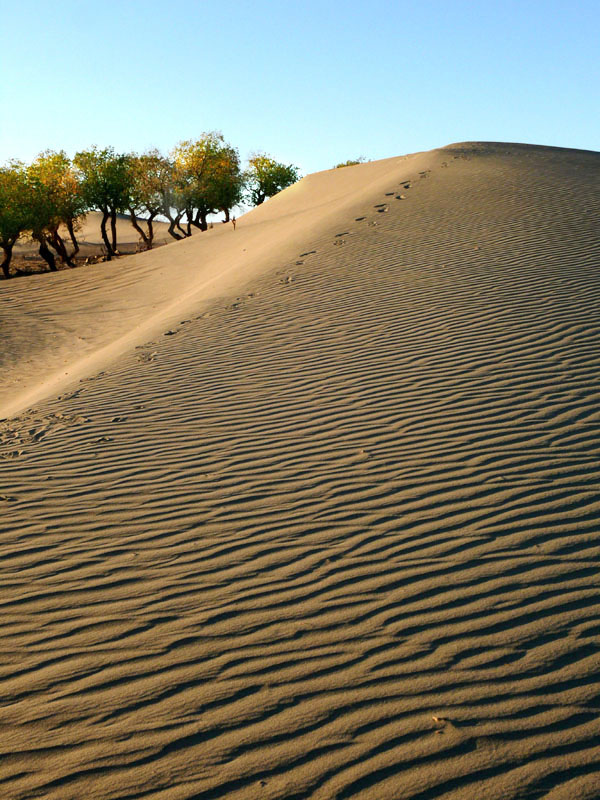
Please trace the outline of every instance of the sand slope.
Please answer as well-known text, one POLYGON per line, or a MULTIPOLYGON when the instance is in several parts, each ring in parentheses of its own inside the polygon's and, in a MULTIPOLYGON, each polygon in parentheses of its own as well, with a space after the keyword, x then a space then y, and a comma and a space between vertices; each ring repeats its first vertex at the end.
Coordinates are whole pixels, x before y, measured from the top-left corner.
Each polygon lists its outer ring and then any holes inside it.
POLYGON ((600 769, 600 465, 600 240, 598 232, 600 154, 520 145, 469 144, 312 176, 245 217, 235 234, 228 228, 130 260, 132 271, 68 272, 1 285, 5 336, 3 405, 18 415, 0 425, 0 605, 0 795, 18 800, 277 798, 437 798, 503 800, 507 798, 597 798, 600 769), (63 392, 24 412, 28 399, 55 386, 63 392), (52 330, 69 375, 62 377, 46 335, 52 330), (85 325, 87 341, 70 352, 68 343, 85 325), (23 344, 18 331, 38 332, 37 345, 23 344))

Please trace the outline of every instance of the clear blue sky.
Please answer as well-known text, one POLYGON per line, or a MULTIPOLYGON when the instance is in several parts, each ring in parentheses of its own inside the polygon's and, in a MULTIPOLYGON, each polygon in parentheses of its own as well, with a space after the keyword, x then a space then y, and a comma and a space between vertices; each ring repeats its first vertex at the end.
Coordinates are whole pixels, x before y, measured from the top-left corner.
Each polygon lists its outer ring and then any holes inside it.
POLYGON ((600 150, 600 0, 378 0, 372 3, 361 0, 233 0, 223 3, 182 0, 176 4, 155 0, 104 0, 98 3, 69 0, 0 0, 3 43, 0 52, 0 163, 13 157, 29 160, 44 148, 65 149, 69 154, 93 144, 112 144, 118 151, 142 150, 153 145, 167 151, 178 141, 217 129, 246 156, 260 149, 307 172, 328 168, 338 161, 361 155, 374 159, 429 149, 462 140, 516 141, 600 150))

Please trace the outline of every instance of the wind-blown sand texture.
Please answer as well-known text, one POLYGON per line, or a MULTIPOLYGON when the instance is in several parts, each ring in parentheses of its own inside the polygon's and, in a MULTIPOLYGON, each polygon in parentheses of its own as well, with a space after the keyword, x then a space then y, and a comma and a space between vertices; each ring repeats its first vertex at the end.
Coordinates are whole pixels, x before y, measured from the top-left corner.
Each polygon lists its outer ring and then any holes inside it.
POLYGON ((600 316, 599 153, 508 144, 461 144, 426 153, 312 175, 238 221, 183 243, 115 263, 1 284, 3 416, 16 415, 0 424, 0 605, 0 795, 7 798, 191 800, 277 798, 509 800, 600 797, 600 316))

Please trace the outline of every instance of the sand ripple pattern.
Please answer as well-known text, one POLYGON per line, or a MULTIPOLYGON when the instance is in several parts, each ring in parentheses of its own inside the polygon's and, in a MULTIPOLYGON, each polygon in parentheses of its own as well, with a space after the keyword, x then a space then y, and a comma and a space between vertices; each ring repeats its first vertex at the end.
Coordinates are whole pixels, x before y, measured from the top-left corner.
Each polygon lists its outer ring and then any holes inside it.
POLYGON ((0 612, 0 796, 62 800, 366 799, 598 798, 600 781, 600 280, 599 199, 600 156, 575 150, 456 145, 433 154, 430 172, 390 175, 389 194, 366 198, 362 213, 306 245, 298 259, 259 279, 238 298, 221 302, 82 385, 80 390, 0 426, 0 612))

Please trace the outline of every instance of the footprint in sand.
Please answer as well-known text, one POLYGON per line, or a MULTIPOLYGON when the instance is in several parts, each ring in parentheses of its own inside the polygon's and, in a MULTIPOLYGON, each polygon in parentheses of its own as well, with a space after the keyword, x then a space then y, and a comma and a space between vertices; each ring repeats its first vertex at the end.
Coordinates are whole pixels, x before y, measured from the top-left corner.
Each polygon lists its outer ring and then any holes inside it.
POLYGON ((334 236, 338 237, 342 237, 350 234, 349 233, 348 231, 345 232, 338 233, 334 236))
POLYGON ((106 374, 105 371, 102 371, 93 376, 91 376, 84 378, 80 379, 80 382, 87 382, 96 380, 102 377, 106 374))
POLYGON ((19 457, 24 454, 24 450, 20 449, 16 450, 5 453, 1 455, 0 454, 0 458, 5 459, 14 459, 19 457))
POLYGON ((137 355, 137 361, 140 363, 149 363, 154 361, 158 351, 153 351, 151 352, 143 352, 137 355))
POLYGON ((384 196, 393 196, 394 194, 394 192, 389 192, 384 194, 386 195, 384 196))
POLYGON ((311 250, 313 251, 308 251, 299 255, 299 258, 302 258, 309 255, 314 254, 318 251, 314 250, 311 250))
POLYGON ((355 221, 362 221, 366 219, 367 218, 363 216, 361 217, 355 218, 355 221))
POLYGON ((81 388, 73 392, 63 395, 58 396, 57 400, 69 400, 77 397, 85 390, 81 388))
POLYGON ((178 333, 178 331, 174 330, 169 330, 163 333, 164 336, 169 336, 174 335, 178 333))
POLYGON ((382 208, 377 208, 377 212, 380 213, 387 213, 389 209, 387 206, 382 208))
POLYGON ((395 199, 399 200, 403 200, 406 199, 406 195, 402 194, 398 195, 396 195, 395 199))

